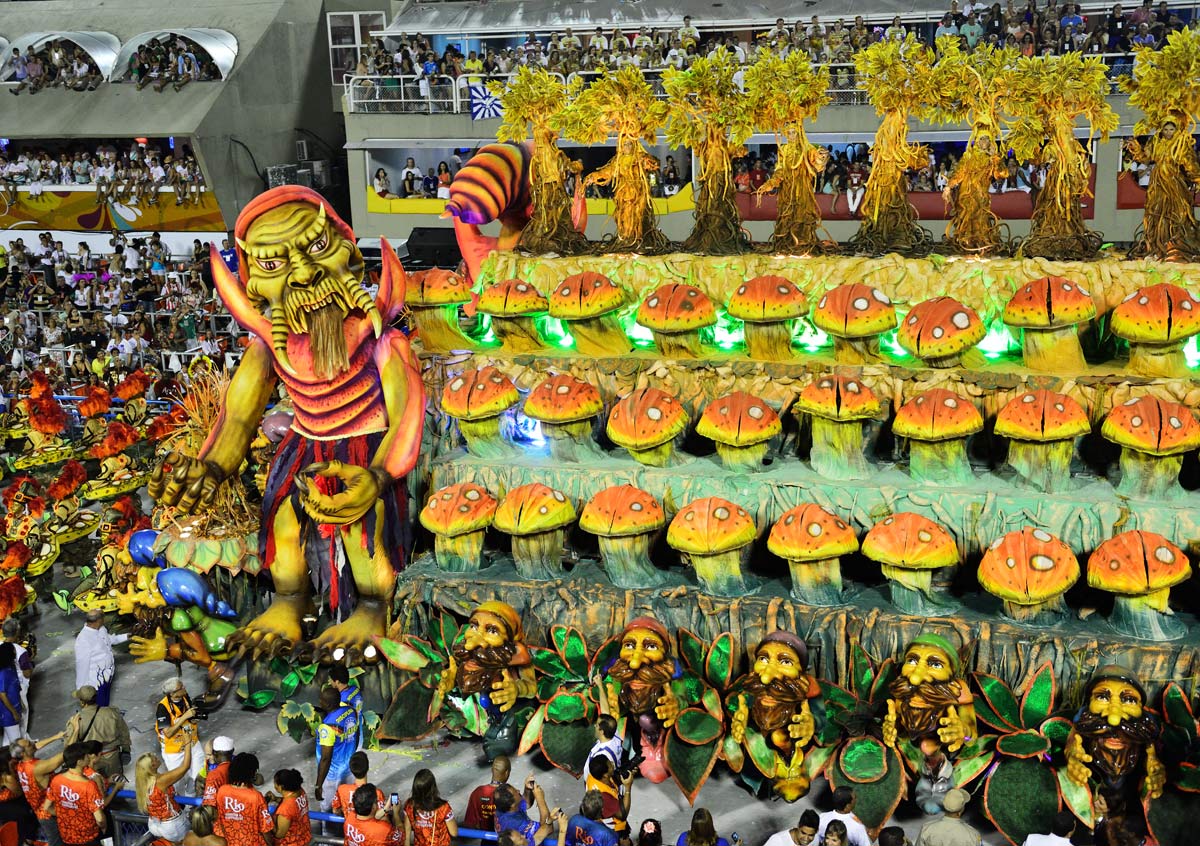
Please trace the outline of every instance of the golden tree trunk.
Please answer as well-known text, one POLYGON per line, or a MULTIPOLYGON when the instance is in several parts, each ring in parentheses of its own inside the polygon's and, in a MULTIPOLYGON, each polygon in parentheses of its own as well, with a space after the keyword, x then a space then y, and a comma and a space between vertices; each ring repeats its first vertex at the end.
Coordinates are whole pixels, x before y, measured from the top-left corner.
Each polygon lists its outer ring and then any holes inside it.
POLYGON ((823 251, 823 241, 818 233, 821 228, 822 221, 814 190, 814 182, 817 175, 817 149, 809 144, 802 130, 794 135, 795 140, 780 144, 774 178, 777 189, 777 218, 769 245, 772 251, 791 254, 813 254, 823 251))
POLYGON ((531 218, 520 236, 519 247, 535 254, 556 253, 563 255, 577 254, 586 250, 588 245, 585 236, 576 229, 571 218, 571 197, 566 193, 565 184, 569 171, 569 162, 555 141, 557 133, 544 123, 536 123, 533 128, 534 146, 530 167, 530 190, 533 209, 531 218))
POLYGON ((955 190, 953 214, 946 231, 945 241, 963 252, 981 254, 996 252, 1002 244, 999 220, 991 209, 989 191, 992 179, 998 169, 999 157, 984 151, 974 145, 970 145, 959 162, 951 180, 955 190))
POLYGON ((1039 192, 1031 220, 1030 233, 1022 244, 1021 251, 1026 256, 1038 256, 1055 260, 1086 260, 1094 257, 1102 241, 1100 234, 1088 230, 1083 221, 1081 201, 1088 191, 1090 164, 1086 152, 1073 135, 1073 120, 1067 114, 1056 114, 1053 120, 1053 130, 1042 156, 1049 166, 1044 188, 1039 192))
POLYGON ((694 212, 695 221, 692 233, 682 244, 682 250, 696 254, 725 255, 743 252, 749 245, 749 239, 741 226, 741 217, 736 201, 736 191, 732 171, 731 150, 722 125, 713 123, 708 126, 704 143, 696 150, 700 168, 699 192, 694 212))
POLYGON ((639 139, 632 136, 619 136, 615 156, 603 168, 592 175, 592 181, 598 184, 611 184, 613 192, 613 216, 616 227, 616 238, 607 244, 608 251, 652 254, 664 252, 670 247, 667 238, 657 227, 646 171, 654 161, 644 150, 639 139))
POLYGON ((914 210, 908 201, 905 170, 923 165, 926 160, 925 147, 918 145, 910 145, 907 140, 907 114, 899 110, 886 112, 876 134, 872 154, 872 168, 867 181, 861 209, 862 224, 850 243, 857 251, 878 254, 893 252, 907 254, 926 251, 931 240, 930 234, 916 223, 914 210))
POLYGON ((1180 131, 1170 140, 1158 137, 1151 143, 1147 155, 1135 157, 1153 163, 1146 198, 1142 230, 1130 253, 1130 257, 1147 257, 1170 261, 1192 262, 1200 259, 1200 230, 1194 214, 1193 201, 1195 186, 1200 179, 1200 168, 1197 164, 1191 135, 1180 131))

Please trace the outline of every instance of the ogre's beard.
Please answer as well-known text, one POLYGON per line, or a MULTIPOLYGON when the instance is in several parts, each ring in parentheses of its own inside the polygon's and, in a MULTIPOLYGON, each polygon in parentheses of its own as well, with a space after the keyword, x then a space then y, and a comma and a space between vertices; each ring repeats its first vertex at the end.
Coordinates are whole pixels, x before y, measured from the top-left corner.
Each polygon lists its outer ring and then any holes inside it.
POLYGON ((313 372, 319 378, 330 379, 349 369, 349 362, 344 331, 345 321, 345 313, 338 303, 332 302, 308 314, 308 327, 309 343, 313 372))
POLYGON ((635 670, 629 664, 626 660, 618 658, 610 668, 609 675, 621 684, 619 702, 628 713, 639 714, 653 713, 658 704, 658 700, 663 694, 663 689, 673 678, 673 663, 668 659, 659 662, 645 663, 635 670))
POLYGON ((808 678, 803 676, 797 679, 777 678, 765 685, 758 676, 753 674, 743 683, 743 689, 751 699, 750 712, 755 725, 764 733, 786 726, 805 700, 809 689, 808 678))
POLYGON ((1109 778, 1118 778, 1131 772, 1140 762, 1144 748, 1156 740, 1159 733, 1158 721, 1151 715, 1145 714, 1141 717, 1123 720, 1116 728, 1110 725, 1105 717, 1087 712, 1075 722, 1075 731, 1084 738, 1084 745, 1093 759, 1093 765, 1109 778), (1125 740, 1125 746, 1113 750, 1104 744, 1104 740, 1114 736, 1125 740))
POLYGON ((510 666, 517 649, 515 642, 509 641, 497 646, 480 646, 470 650, 461 643, 455 645, 451 651, 457 665, 456 686, 461 694, 467 695, 489 691, 493 682, 499 678, 501 671, 510 666))
POLYGON ((940 720, 947 707, 959 704, 960 695, 957 681, 937 682, 926 682, 915 686, 906 679, 900 676, 889 687, 890 696, 902 704, 897 710, 897 728, 902 736, 911 738, 936 732, 940 725, 940 720))

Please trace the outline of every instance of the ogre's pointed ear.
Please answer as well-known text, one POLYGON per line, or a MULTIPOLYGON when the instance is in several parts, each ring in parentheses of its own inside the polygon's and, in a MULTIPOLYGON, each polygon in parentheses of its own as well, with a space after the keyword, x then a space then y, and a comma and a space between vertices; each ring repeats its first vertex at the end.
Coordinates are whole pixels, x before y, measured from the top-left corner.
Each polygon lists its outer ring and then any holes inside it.
POLYGON ((269 342, 271 338, 271 328, 269 319, 255 308, 248 297, 245 289, 238 278, 231 272, 214 243, 210 249, 210 261, 214 284, 223 302, 239 325, 248 331, 269 342))
POLYGON ((381 238, 382 269, 376 303, 385 325, 391 323, 403 308, 407 286, 407 276, 398 257, 386 238, 381 238))

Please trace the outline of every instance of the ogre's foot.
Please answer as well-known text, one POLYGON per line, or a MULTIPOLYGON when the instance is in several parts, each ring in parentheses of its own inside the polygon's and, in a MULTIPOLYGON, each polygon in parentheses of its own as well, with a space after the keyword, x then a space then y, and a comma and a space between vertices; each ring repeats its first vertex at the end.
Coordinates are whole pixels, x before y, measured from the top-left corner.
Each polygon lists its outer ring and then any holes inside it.
POLYGON ((277 594, 269 609, 227 638, 227 650, 231 653, 241 650, 248 652, 256 659, 262 656, 273 656, 291 652, 302 637, 301 622, 304 614, 312 609, 311 601, 307 595, 277 594))
POLYGON ((373 663, 379 660, 379 653, 373 642, 373 638, 384 634, 386 629, 386 612, 384 604, 380 600, 360 598, 354 612, 344 621, 328 628, 313 640, 314 656, 321 663, 337 662, 350 664, 373 663))

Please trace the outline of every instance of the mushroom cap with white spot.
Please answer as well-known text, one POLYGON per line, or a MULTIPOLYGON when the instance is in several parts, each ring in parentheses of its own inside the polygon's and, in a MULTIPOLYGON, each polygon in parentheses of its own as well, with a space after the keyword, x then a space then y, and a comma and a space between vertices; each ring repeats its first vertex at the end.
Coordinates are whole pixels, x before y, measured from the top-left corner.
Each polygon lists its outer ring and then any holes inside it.
POLYGON ((951 297, 941 296, 921 302, 912 308, 896 333, 897 342, 908 352, 936 366, 941 360, 955 357, 979 343, 986 335, 986 328, 975 311, 951 297))
POLYGON ((673 396, 655 387, 644 387, 634 391, 617 402, 610 411, 606 428, 609 438, 619 447, 635 450, 645 450, 657 447, 673 439, 684 431, 690 422, 687 412, 673 396))
POLYGON ((508 279, 485 288, 478 299, 477 308, 479 312, 501 318, 527 316, 548 312, 548 300, 532 285, 519 279, 508 279))
POLYGON ((448 382, 442 390, 442 409, 447 415, 463 421, 474 421, 498 416, 519 401, 520 395, 514 383, 494 366, 489 365, 482 368, 467 371, 448 382))
POLYGON ((864 555, 884 565, 900 569, 917 570, 930 570, 958 564, 960 560, 958 549, 953 537, 940 525, 926 517, 912 512, 900 512, 875 524, 862 541, 862 551, 864 555))
POLYGON ((983 426, 982 416, 972 403, 965 398, 948 390, 936 388, 926 391, 906 403, 898 410, 892 426, 893 433, 899 437, 920 441, 933 442, 964 438, 981 430, 983 426))
POLYGON ((492 524, 498 502, 482 487, 472 482, 462 482, 442 488, 432 493, 419 515, 420 522, 428 530, 438 535, 452 537, 485 529, 492 524))
POLYGON ((997 414, 994 430, 997 435, 1013 440, 1042 443, 1073 439, 1091 431, 1091 423, 1085 410, 1070 396, 1040 389, 1014 396, 997 414))
POLYGON ((770 552, 788 561, 814 561, 840 557, 858 551, 859 544, 853 529, 846 521, 818 505, 810 503, 805 503, 788 510, 775 521, 768 536, 768 548, 770 552))
POLYGON ((572 501, 560 492, 540 483, 531 483, 514 489, 507 494, 496 509, 493 524, 498 530, 514 536, 526 536, 559 529, 575 521, 576 514, 572 501))
POLYGON ((1187 555, 1177 546, 1162 535, 1142 530, 1133 530, 1117 534, 1096 548, 1088 560, 1088 585, 1111 593, 1128 596, 1144 596, 1176 585, 1190 578, 1191 568, 1187 555))
POLYGON ((1085 289, 1074 282, 1060 277, 1044 277, 1020 287, 1005 307, 1003 319, 1005 324, 1018 328, 1041 329, 1056 328, 1073 325, 1093 319, 1097 313, 1095 303, 1085 289))
POLYGON ((636 318, 639 324, 653 331, 669 334, 689 332, 714 324, 717 319, 716 310, 711 300, 701 291, 693 286, 680 283, 668 283, 654 290, 637 309, 636 318))
POLYGON ((737 447, 745 447, 765 442, 781 432, 781 423, 777 413, 763 400, 745 392, 737 391, 713 400, 705 408, 696 428, 697 434, 721 444, 737 447))
POLYGON ((733 503, 718 497, 709 497, 689 503, 675 515, 668 528, 667 541, 670 546, 678 551, 691 555, 714 555, 740 549, 753 541, 757 533, 754 521, 746 510, 733 503))
POLYGON ((547 377, 531 391, 525 402, 524 411, 528 417, 550 424, 562 424, 585 420, 598 415, 603 410, 603 402, 598 390, 591 384, 568 374, 561 374, 547 377))
POLYGON ((1185 406, 1147 395, 1111 409, 1104 421, 1101 432, 1105 438, 1121 446, 1144 454, 1158 456, 1175 455, 1187 452, 1200 446, 1200 427, 1191 411, 1185 406))
POLYGON ((1133 343, 1153 346, 1177 344, 1196 334, 1200 334, 1200 309, 1194 309, 1191 295, 1182 287, 1164 282, 1140 288, 1128 299, 1117 306, 1112 312, 1110 325, 1115 335, 1133 343))
POLYGON ((579 524, 584 531, 603 537, 627 537, 651 533, 662 527, 666 521, 665 514, 660 504, 652 495, 636 487, 627 484, 605 488, 592 497, 581 512, 579 524))
POLYGON ((862 283, 848 283, 833 288, 821 300, 813 311, 812 319, 817 328, 837 337, 854 339, 875 336, 894 328, 897 324, 896 311, 889 298, 876 288, 862 283))
POLYGON ((619 309, 626 303, 625 292, 609 278, 598 273, 587 271, 567 278, 555 288, 548 299, 549 312, 551 316, 566 320, 584 320, 597 318, 619 309))
POLYGON ((827 419, 842 421, 862 420, 876 417, 882 408, 876 394, 865 384, 856 378, 839 375, 819 377, 801 391, 794 409, 795 413, 807 413, 827 419))
POLYGON ((1039 528, 1028 527, 1006 534, 986 550, 979 566, 978 579, 985 590, 1010 603, 1026 606, 1037 605, 1050 601, 1066 592, 1079 579, 1080 569, 1077 558, 1068 546, 1055 536, 1039 528))

